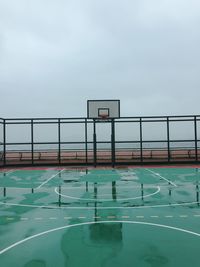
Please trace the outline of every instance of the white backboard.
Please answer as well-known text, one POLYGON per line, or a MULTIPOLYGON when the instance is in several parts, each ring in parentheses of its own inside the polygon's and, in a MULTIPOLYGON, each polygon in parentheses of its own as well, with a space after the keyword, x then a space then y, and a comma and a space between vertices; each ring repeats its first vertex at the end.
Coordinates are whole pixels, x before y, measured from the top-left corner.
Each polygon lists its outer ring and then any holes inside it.
POLYGON ((87 117, 93 119, 100 119, 104 113, 105 116, 106 114, 108 118, 119 118, 120 116, 120 100, 88 100, 87 103, 87 117))

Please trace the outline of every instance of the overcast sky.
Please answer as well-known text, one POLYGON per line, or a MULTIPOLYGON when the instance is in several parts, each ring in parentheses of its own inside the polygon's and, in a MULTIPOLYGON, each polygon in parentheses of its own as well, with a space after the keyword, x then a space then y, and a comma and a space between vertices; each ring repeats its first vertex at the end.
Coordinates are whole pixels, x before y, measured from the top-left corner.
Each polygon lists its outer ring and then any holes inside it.
POLYGON ((121 99, 121 116, 200 114, 200 0, 53 0, 0 0, 0 117, 65 117, 86 116, 86 99, 121 99))

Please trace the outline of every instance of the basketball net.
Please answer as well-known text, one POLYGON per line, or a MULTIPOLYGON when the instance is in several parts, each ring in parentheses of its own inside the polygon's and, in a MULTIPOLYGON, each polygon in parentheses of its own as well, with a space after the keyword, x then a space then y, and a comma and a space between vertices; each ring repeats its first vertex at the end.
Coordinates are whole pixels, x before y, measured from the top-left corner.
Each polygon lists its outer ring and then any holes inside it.
POLYGON ((102 120, 104 120, 108 119, 108 115, 107 114, 103 114, 99 116, 102 120))

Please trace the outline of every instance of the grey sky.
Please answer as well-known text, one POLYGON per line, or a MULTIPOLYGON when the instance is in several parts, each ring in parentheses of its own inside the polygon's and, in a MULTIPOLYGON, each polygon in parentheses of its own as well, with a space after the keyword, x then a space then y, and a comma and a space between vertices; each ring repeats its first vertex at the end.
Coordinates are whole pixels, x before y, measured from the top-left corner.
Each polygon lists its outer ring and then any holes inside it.
POLYGON ((200 0, 194 0, 100 0, 4 0, 0 0, 0 117, 63 117, 86 116, 86 99, 121 99, 121 116, 189 114, 200 114, 199 104, 200 94, 200 0))

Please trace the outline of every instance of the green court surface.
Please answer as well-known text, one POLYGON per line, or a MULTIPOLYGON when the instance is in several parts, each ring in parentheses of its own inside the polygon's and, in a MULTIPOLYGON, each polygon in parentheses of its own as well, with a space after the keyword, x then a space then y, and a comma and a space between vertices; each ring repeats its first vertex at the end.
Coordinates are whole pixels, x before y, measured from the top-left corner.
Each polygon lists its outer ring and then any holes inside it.
POLYGON ((199 254, 200 240, 200 210, 199 201, 200 169, 191 166, 186 168, 130 167, 122 169, 96 168, 86 169, 82 168, 72 169, 61 168, 21 169, 8 169, 0 170, 0 267, 7 267, 122 267, 136 267, 200 266, 199 254))

